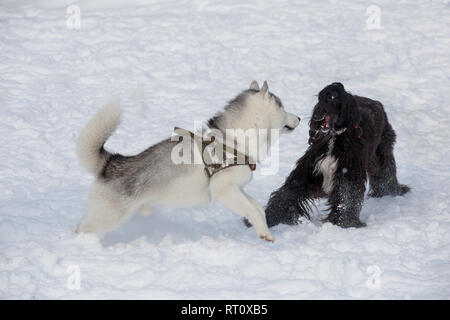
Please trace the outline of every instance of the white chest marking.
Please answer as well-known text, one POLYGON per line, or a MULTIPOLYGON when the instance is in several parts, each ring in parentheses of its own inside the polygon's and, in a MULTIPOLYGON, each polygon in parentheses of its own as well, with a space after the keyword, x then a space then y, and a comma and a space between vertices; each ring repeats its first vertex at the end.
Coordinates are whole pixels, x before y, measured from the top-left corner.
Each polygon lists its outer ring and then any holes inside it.
POLYGON ((333 190, 333 185, 334 175, 337 167, 338 161, 335 157, 331 155, 334 145, 334 140, 332 137, 329 142, 327 154, 321 160, 317 161, 314 172, 317 176, 320 172, 323 176, 322 190, 328 194, 333 190))

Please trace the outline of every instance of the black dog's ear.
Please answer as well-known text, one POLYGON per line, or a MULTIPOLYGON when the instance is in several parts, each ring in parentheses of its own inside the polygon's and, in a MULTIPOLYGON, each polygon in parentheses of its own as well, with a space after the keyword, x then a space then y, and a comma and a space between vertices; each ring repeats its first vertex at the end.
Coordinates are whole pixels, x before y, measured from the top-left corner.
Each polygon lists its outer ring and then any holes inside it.
POLYGON ((346 91, 342 83, 338 82, 335 82, 331 85, 334 86, 337 90, 341 99, 342 104, 341 109, 341 115, 344 119, 347 126, 358 126, 361 120, 361 117, 356 101, 352 95, 346 91))
POLYGON ((342 103, 341 111, 345 119, 347 126, 358 126, 361 120, 361 115, 358 108, 356 101, 353 96, 349 93, 344 91, 345 92, 341 95, 342 103))

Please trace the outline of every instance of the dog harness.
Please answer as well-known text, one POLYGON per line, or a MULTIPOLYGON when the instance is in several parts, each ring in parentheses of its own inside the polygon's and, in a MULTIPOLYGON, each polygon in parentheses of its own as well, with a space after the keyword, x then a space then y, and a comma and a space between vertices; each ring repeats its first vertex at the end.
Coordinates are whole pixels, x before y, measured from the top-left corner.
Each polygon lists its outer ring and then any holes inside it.
MULTIPOLYGON (((347 130, 347 127, 345 127, 337 131, 335 131, 336 136, 337 135, 339 135, 343 133, 347 130)), ((360 130, 360 134, 356 137, 359 139, 361 138, 362 134, 362 128, 357 125, 354 125, 353 127, 360 130)), ((316 135, 320 130, 319 128, 317 131, 316 129, 316 135)))
POLYGON ((210 179, 214 174, 224 169, 239 165, 248 165, 253 172, 256 168, 256 164, 250 163, 250 159, 247 155, 240 152, 236 149, 231 147, 216 140, 215 136, 212 136, 209 141, 202 137, 197 135, 190 131, 177 127, 175 127, 173 132, 181 136, 190 136, 199 148, 202 157, 202 161, 205 167, 205 172, 210 179), (205 152, 205 148, 214 143, 216 147, 222 148, 222 158, 217 155, 218 161, 214 161, 214 157, 209 153, 205 152), (244 163, 240 163, 239 159, 244 159, 244 163), (231 154, 231 157, 227 156, 231 154))
POLYGON ((339 135, 345 132, 347 129, 345 126, 343 129, 336 131, 336 135, 339 135))
MULTIPOLYGON (((358 137, 357 135, 358 140, 359 138, 360 140, 363 133, 363 131, 361 127, 358 126, 360 125, 353 125, 354 129, 359 129, 359 132, 360 130, 358 137)), ((336 131, 336 135, 339 135, 345 132, 347 129, 345 126, 343 129, 336 131)))
MULTIPOLYGON (((362 128, 358 125, 354 125, 353 128, 355 129, 359 129, 359 133, 357 137, 357 139, 361 139, 363 132, 362 128)), ((339 130, 334 132, 335 135, 341 135, 343 133, 347 131, 347 127, 345 127, 339 130)), ((316 129, 318 130, 315 130, 315 135, 314 133, 313 139, 319 133, 320 129, 316 129)), ((313 142, 309 142, 310 145, 313 142)), ((311 141, 311 138, 310 139, 311 141)))

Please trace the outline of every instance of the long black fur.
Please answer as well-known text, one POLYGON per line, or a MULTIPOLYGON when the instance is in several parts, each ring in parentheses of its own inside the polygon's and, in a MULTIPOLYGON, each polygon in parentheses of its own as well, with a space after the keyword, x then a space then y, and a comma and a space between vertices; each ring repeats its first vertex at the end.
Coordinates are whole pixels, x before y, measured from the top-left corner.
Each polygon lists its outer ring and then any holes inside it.
POLYGON ((309 140, 310 145, 306 152, 297 162, 296 167, 290 174, 282 186, 271 194, 270 198, 265 210, 268 227, 282 223, 287 224, 297 224, 301 216, 309 218, 310 206, 316 198, 327 197, 330 211, 326 220, 342 227, 360 227, 366 225, 360 221, 360 213, 364 197, 366 179, 368 175, 370 184, 370 197, 381 197, 387 195, 402 195, 410 190, 408 186, 399 184, 396 175, 396 166, 393 151, 396 135, 388 120, 382 104, 377 101, 353 95, 346 91, 341 83, 333 83, 322 90, 318 97, 319 101, 314 109, 310 123, 309 140), (322 191, 323 175, 315 169, 318 161, 326 156, 331 144, 332 146, 331 154, 337 161, 337 167, 334 174, 332 188, 328 194, 322 191), (325 116, 328 116, 328 123, 325 128, 325 116), (334 143, 330 143, 330 139, 334 139, 334 143))

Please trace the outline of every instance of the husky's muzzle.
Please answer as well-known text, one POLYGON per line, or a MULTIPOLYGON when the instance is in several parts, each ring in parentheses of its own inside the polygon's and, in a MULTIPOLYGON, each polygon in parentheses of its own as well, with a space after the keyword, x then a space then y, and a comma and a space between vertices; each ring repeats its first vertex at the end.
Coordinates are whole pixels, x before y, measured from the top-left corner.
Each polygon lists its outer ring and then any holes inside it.
POLYGON ((290 116, 288 119, 288 121, 290 117, 292 119, 291 122, 291 123, 286 124, 283 129, 287 132, 292 132, 299 124, 301 120, 301 118, 297 116, 291 115, 290 116))

